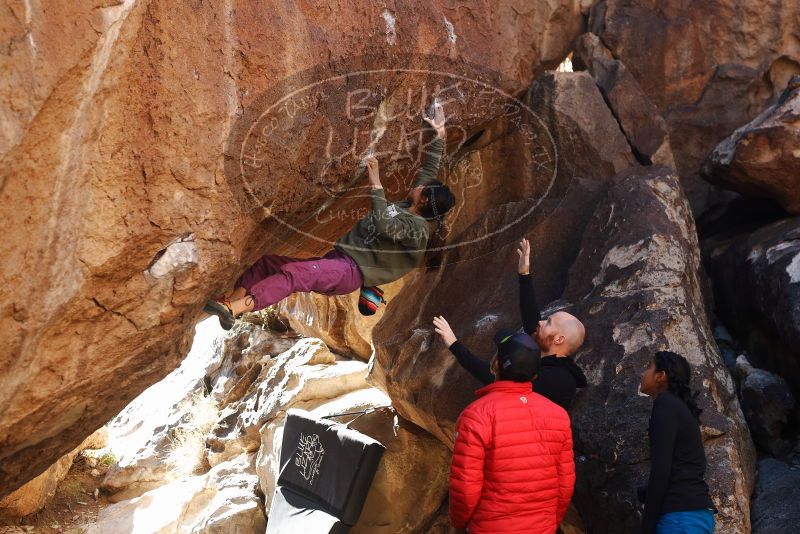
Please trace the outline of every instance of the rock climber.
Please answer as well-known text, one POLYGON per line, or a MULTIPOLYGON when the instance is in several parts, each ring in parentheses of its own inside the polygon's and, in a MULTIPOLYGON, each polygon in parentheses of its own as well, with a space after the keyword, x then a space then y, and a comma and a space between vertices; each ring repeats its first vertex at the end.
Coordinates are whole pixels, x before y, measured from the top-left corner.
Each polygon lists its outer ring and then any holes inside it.
POLYGON ((234 288, 218 299, 207 302, 204 311, 218 316, 223 329, 231 329, 237 317, 244 313, 263 309, 296 292, 315 292, 327 295, 344 295, 363 287, 362 297, 371 300, 366 306, 375 306, 383 293, 376 286, 396 280, 422 263, 430 237, 440 232, 444 217, 454 204, 454 196, 448 187, 436 179, 446 135, 444 109, 437 99, 433 103, 431 116, 425 116, 424 120, 435 132, 435 138, 426 149, 422 166, 412 187, 403 201, 393 203, 386 200, 380 179, 378 161, 374 156, 365 157, 370 187, 372 211, 335 243, 334 249, 321 257, 302 259, 267 254, 250 267, 237 281, 234 288), (437 228, 430 228, 435 221, 437 228))

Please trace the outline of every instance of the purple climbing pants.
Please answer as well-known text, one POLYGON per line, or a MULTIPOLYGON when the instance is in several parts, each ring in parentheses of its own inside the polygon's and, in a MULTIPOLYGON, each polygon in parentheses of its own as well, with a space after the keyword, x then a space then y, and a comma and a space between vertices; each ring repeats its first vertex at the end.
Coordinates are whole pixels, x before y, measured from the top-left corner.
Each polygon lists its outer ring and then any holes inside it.
POLYGON ((327 295, 342 295, 350 293, 360 288, 362 283, 362 276, 356 262, 347 255, 334 249, 322 257, 303 259, 273 255, 264 255, 241 276, 236 285, 245 289, 255 302, 254 312, 276 303, 295 292, 315 292, 327 295))

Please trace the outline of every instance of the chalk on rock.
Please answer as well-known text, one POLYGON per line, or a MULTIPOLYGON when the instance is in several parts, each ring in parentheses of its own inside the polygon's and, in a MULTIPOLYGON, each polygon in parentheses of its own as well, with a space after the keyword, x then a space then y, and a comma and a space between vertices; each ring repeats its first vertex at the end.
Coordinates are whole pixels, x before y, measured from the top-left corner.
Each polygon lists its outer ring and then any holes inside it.
POLYGON ((178 238, 157 254, 151 266, 147 269, 147 273, 156 278, 162 278, 176 273, 184 269, 197 265, 199 261, 194 235, 190 235, 178 238))

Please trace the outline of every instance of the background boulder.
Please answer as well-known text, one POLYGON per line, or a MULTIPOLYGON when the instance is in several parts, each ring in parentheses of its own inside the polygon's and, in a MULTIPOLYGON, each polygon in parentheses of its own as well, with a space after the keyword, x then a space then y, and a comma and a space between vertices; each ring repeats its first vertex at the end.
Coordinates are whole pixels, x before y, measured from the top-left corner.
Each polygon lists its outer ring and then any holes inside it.
POLYGON ((737 358, 737 369, 740 379, 740 403, 752 437, 757 446, 774 456, 785 456, 790 450, 793 444, 787 441, 792 431, 797 430, 797 405, 789 387, 782 378, 765 370, 754 368, 743 354, 737 358))
POLYGON ((800 486, 800 469, 771 458, 766 458, 758 462, 758 482, 753 500, 752 521, 753 534, 768 534, 780 532, 791 532, 795 530, 800 518, 800 511, 796 505, 800 486))
POLYGON ((796 398, 800 392, 800 293, 800 235, 800 217, 790 217, 749 232, 734 229, 709 236, 703 240, 704 258, 707 271, 712 280, 717 313, 731 332, 741 339, 753 364, 776 373, 788 382, 796 398))
POLYGON ((637 487, 646 485, 649 473, 647 429, 652 400, 639 393, 640 377, 658 350, 672 350, 686 357, 692 368, 692 389, 699 393, 698 402, 703 411, 700 422, 708 461, 706 477, 718 510, 718 528, 727 533, 749 533, 749 497, 754 483, 755 453, 737 398, 733 381, 725 366, 711 334, 701 288, 701 262, 691 210, 676 176, 666 168, 627 171, 598 206, 582 239, 581 252, 570 271, 570 283, 563 296, 575 305, 570 311, 585 322, 587 342, 574 358, 583 369, 591 386, 580 394, 572 411, 578 477, 575 502, 590 531, 603 533, 635 532, 639 522, 637 487))
POLYGON ((790 214, 800 214, 800 130, 800 76, 794 76, 776 103, 766 109, 750 122, 734 131, 730 136, 717 146, 705 162, 702 169, 704 177, 711 182, 726 188, 746 194, 769 198, 783 206, 790 214))
POLYGON ((733 0, 711 0, 703 2, 664 1, 655 3, 648 0, 604 0, 594 3, 588 23, 588 30, 598 36, 616 60, 621 61, 665 119, 678 174, 694 211, 703 212, 711 199, 712 187, 699 176, 701 165, 710 152, 728 135, 751 120, 767 106, 775 101, 793 75, 800 74, 800 51, 796 45, 799 7, 797 0, 769 0, 744 6, 733 0))

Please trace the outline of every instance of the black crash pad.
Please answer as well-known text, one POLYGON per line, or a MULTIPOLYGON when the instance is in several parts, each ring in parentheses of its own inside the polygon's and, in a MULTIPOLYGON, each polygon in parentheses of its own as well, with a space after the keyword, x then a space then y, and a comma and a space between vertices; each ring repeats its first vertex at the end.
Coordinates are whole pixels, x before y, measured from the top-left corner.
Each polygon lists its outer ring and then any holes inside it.
POLYGON ((310 413, 300 410, 289 410, 283 435, 278 486, 286 487, 303 496, 318 503, 323 510, 338 518, 347 525, 355 524, 361 512, 376 471, 385 448, 377 441, 340 423, 313 417, 310 413))
POLYGON ((275 492, 268 519, 266 534, 346 534, 350 527, 341 522, 338 518, 319 509, 318 504, 287 488, 278 486, 275 492))

